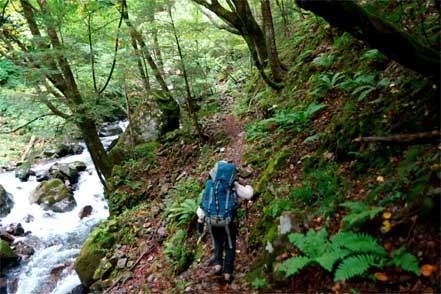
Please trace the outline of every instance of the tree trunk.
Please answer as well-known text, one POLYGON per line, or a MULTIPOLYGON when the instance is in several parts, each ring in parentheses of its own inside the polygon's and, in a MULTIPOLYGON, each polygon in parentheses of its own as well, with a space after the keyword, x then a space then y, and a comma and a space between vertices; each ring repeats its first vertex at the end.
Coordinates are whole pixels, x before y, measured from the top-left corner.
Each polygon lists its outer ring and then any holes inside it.
MULTIPOLYGON (((44 58, 37 61, 40 66, 49 68, 52 72, 47 74, 48 78, 65 96, 67 105, 74 114, 78 115, 77 124, 83 135, 87 147, 90 153, 101 181, 105 184, 105 180, 100 176, 103 175, 105 179, 111 175, 112 165, 97 134, 95 122, 87 117, 86 111, 84 107, 84 103, 67 59, 62 53, 62 47, 55 29, 51 20, 51 15, 43 0, 38 2, 43 13, 47 17, 46 22, 46 31, 53 49, 58 51, 54 54, 49 54, 44 58)), ((37 49, 43 50, 47 50, 48 46, 41 41, 41 37, 40 30, 35 20, 33 9, 31 5, 25 0, 20 1, 27 22, 33 36, 36 40, 37 49)))
MULTIPOLYGON (((211 0, 211 3, 205 0, 193 0, 193 1, 211 11, 224 21, 227 25, 232 27, 234 32, 238 31, 245 41, 248 47, 255 66, 256 66, 265 82, 271 87, 275 89, 279 89, 283 88, 283 85, 270 79, 266 74, 264 69, 268 63, 268 50, 265 35, 253 15, 251 9, 247 0, 226 0, 230 10, 225 9, 217 0, 211 0)), ((277 76, 280 73, 276 73, 277 76)))
POLYGON ((201 142, 205 141, 206 135, 205 137, 203 133, 198 119, 197 112, 195 111, 194 102, 191 92, 186 69, 183 56, 182 51, 177 33, 174 23, 173 17, 172 16, 171 7, 169 7, 168 11, 174 36, 176 43, 183 73, 184 77, 185 86, 187 97, 186 101, 188 106, 189 115, 193 121, 193 123, 196 129, 201 142))
POLYGON ((368 12, 351 0, 342 1, 338 0, 296 0, 297 4, 302 8, 311 11, 327 20, 330 24, 348 32, 356 38, 364 41, 390 58, 405 66, 418 72, 425 76, 432 76, 439 84, 440 72, 440 55, 438 51, 426 46, 404 31, 400 31, 392 24, 368 12))
POLYGON ((283 79, 283 75, 284 71, 283 70, 278 56, 275 38, 271 9, 270 5, 269 0, 261 0, 261 5, 265 35, 266 44, 268 52, 269 62, 273 78, 277 82, 281 82, 283 79))
POLYGON ((126 0, 121 0, 122 6, 124 7, 122 10, 124 20, 129 29, 130 33, 139 45, 149 65, 152 70, 155 77, 161 88, 164 95, 153 95, 158 106, 164 115, 165 121, 164 125, 160 131, 161 135, 173 130, 179 128, 179 119, 180 111, 178 103, 174 100, 160 71, 153 59, 145 42, 143 37, 136 29, 132 24, 129 18, 127 5, 126 0))

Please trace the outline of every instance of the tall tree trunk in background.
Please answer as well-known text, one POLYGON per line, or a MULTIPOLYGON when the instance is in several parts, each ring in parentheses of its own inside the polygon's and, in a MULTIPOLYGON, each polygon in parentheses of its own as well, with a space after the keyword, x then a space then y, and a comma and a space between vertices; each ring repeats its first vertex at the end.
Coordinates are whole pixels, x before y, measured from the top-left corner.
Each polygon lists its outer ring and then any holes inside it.
POLYGON ((296 3, 302 8, 311 11, 327 20, 330 24, 346 31, 356 38, 364 41, 390 58, 405 66, 418 72, 425 76, 431 76, 435 78, 436 82, 440 83, 440 68, 441 64, 439 51, 428 47, 423 44, 404 31, 400 31, 393 25, 377 16, 370 13, 351 0, 342 1, 338 0, 296 0, 296 3))
POLYGON ((276 82, 282 82, 284 75, 284 71, 281 65, 278 54, 276 45, 274 29, 272 18, 271 8, 270 5, 269 0, 261 0, 261 7, 265 34, 266 44, 268 51, 269 63, 273 77, 276 82))
POLYGON ((200 126, 196 110, 195 111, 194 101, 191 92, 186 69, 185 65, 182 51, 172 15, 171 7, 169 6, 168 11, 171 22, 172 29, 176 43, 182 69, 184 77, 186 93, 188 98, 186 98, 189 114, 197 131, 199 137, 202 143, 204 141, 205 137, 200 126))
POLYGON ((151 35, 153 43, 152 47, 153 53, 157 61, 158 65, 159 68, 162 74, 164 74, 164 64, 161 51, 160 49, 158 37, 158 32, 155 21, 155 11, 154 9, 150 9, 147 13, 147 20, 152 24, 151 35))
MULTIPOLYGON (((225 8, 216 0, 211 0, 211 3, 205 0, 193 0, 193 1, 211 11, 221 19, 229 26, 230 26, 242 36, 248 47, 255 66, 259 71, 262 77, 268 85, 275 89, 279 89, 283 88, 283 85, 269 78, 265 72, 265 68, 268 64, 269 50, 268 52, 267 41, 263 32, 252 13, 250 6, 247 0, 228 0, 226 1, 229 7, 229 10, 225 8)), ((277 77, 279 73, 275 72, 271 69, 273 77, 277 77)))
POLYGON ((143 55, 146 59, 149 65, 152 70, 155 77, 161 88, 163 95, 153 95, 158 106, 164 115, 165 121, 162 130, 159 131, 163 134, 169 131, 179 128, 179 119, 180 111, 179 106, 171 94, 163 77, 161 72, 152 57, 142 35, 136 29, 131 22, 129 18, 128 9, 126 0, 121 0, 123 17, 125 22, 129 29, 131 35, 136 41, 142 50, 143 55))
MULTIPOLYGON (((87 147, 90 153, 101 181, 105 184, 104 178, 111 176, 112 165, 97 134, 95 121, 88 117, 86 111, 82 97, 68 61, 62 52, 63 48, 57 34, 52 17, 46 5, 46 1, 38 1, 42 12, 46 18, 46 32, 49 38, 50 45, 55 51, 43 56, 35 61, 39 67, 48 68, 47 77, 64 96, 67 104, 71 111, 77 116, 76 123, 83 135, 87 147)), ((43 41, 39 26, 35 20, 34 9, 27 0, 20 0, 22 6, 24 15, 32 35, 35 40, 35 45, 37 49, 45 51, 50 47, 43 41)))

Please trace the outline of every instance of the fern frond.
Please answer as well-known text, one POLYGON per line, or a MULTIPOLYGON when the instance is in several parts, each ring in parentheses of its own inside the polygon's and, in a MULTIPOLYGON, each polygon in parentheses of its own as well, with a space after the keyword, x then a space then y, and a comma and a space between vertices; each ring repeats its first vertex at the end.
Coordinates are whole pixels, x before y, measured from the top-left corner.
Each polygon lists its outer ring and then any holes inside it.
POLYGON ((339 232, 335 235, 331 237, 332 247, 335 248, 346 248, 356 253, 374 253, 383 256, 387 254, 385 250, 382 246, 378 244, 374 237, 370 235, 362 233, 339 232))
POLYGON ((289 240, 293 244, 306 255, 311 258, 315 258, 320 256, 329 250, 330 245, 327 239, 327 233, 325 229, 323 229, 318 232, 314 231, 311 228, 305 236, 301 234, 297 233, 293 233, 288 236, 289 240))
POLYGON ((335 281, 347 280, 355 276, 359 276, 366 272, 366 271, 370 266, 375 264, 374 256, 364 254, 366 255, 360 255, 352 256, 346 259, 339 264, 335 273, 334 280, 335 281))
POLYGON ((285 276, 288 277, 295 274, 309 263, 311 262, 311 259, 306 257, 296 257, 298 256, 287 259, 283 262, 278 270, 281 271, 285 272, 285 276))
POLYGON ((328 271, 331 272, 334 264, 339 260, 342 259, 351 254, 351 251, 343 249, 339 249, 331 251, 325 253, 319 257, 314 259, 314 261, 318 263, 324 268, 328 271))
POLYGON ((419 276, 420 274, 419 265, 418 267, 418 262, 415 256, 409 253, 405 252, 404 251, 404 247, 401 247, 393 252, 392 255, 392 259, 390 262, 390 264, 401 267, 404 270, 412 272, 419 276))

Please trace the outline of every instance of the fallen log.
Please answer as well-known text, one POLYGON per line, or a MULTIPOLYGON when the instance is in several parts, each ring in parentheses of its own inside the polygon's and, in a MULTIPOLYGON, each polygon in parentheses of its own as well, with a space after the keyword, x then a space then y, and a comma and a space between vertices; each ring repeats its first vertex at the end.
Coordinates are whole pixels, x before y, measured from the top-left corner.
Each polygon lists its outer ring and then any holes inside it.
POLYGON ((404 143, 408 144, 429 143, 436 142, 440 141, 441 137, 441 132, 438 130, 433 130, 435 131, 409 134, 402 134, 386 136, 381 137, 377 136, 359 137, 353 140, 356 142, 372 142, 393 143, 404 143))

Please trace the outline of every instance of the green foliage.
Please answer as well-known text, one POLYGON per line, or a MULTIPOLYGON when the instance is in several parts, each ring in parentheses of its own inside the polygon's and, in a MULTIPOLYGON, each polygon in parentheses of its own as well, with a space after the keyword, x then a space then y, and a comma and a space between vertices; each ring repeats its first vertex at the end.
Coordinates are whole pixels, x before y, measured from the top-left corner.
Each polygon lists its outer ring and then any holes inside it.
POLYGON ((381 207, 370 207, 362 202, 345 202, 340 204, 340 206, 345 207, 350 209, 350 212, 341 220, 347 230, 360 225, 368 219, 372 219, 379 213, 384 209, 381 207))
POLYGON ((304 130, 308 121, 311 117, 313 115, 325 107, 327 106, 323 104, 317 104, 313 102, 304 109, 299 111, 294 110, 286 111, 280 111, 276 113, 274 117, 259 121, 252 124, 246 126, 247 134, 248 134, 247 138, 249 141, 253 141, 265 135, 270 127, 270 126, 275 125, 276 127, 276 136, 284 132, 292 132, 290 131, 300 132, 304 130))
POLYGON ((358 276, 364 274, 370 266, 374 266, 376 265, 374 256, 366 254, 362 254, 360 255, 352 256, 345 259, 339 264, 335 272, 334 280, 336 281, 347 280, 353 277, 358 276))
POLYGON ((196 211, 198 207, 199 203, 198 199, 186 199, 181 203, 175 203, 175 205, 169 210, 172 214, 172 218, 173 218, 177 221, 177 225, 180 226, 187 224, 193 219, 196 211))
POLYGON ((411 271, 418 274, 418 265, 415 257, 409 253, 405 253, 403 248, 395 251, 390 258, 384 249, 372 236, 362 233, 340 232, 328 239, 326 230, 322 229, 317 232, 310 229, 306 235, 298 233, 292 233, 288 235, 289 241, 299 249, 305 256, 295 256, 283 261, 278 270, 285 272, 286 277, 293 275, 309 264, 318 264, 329 272, 333 272, 335 267, 334 281, 347 280, 353 277, 363 275, 371 266, 379 268, 383 267, 385 264, 399 266, 405 270, 411 271))
POLYGON ((341 197, 339 190, 339 181, 336 172, 336 165, 329 164, 323 169, 315 169, 309 172, 305 172, 302 176, 302 180, 300 186, 292 189, 290 193, 290 198, 299 201, 303 204, 309 206, 318 205, 322 211, 323 210, 333 209, 335 202, 339 201, 341 197))
POLYGON ((311 76, 310 81, 311 79, 313 89, 311 92, 312 95, 317 96, 323 95, 327 94, 327 92, 333 89, 338 89, 342 88, 345 84, 346 77, 343 73, 339 72, 338 72, 331 76, 330 74, 324 73, 319 73, 321 74, 311 76))
POLYGON ((187 236, 185 231, 181 229, 176 231, 175 234, 170 237, 165 244, 164 253, 166 260, 172 268, 173 268, 174 272, 178 274, 184 270, 190 265, 193 260, 194 256, 187 246, 187 241, 186 243, 187 236))
POLYGON ((334 57, 333 55, 329 55, 324 53, 320 53, 319 55, 312 60, 311 65, 314 66, 322 68, 326 68, 330 67, 333 63, 334 61, 334 57))
POLYGON ((401 247, 393 252, 392 254, 392 258, 389 264, 392 265, 400 267, 404 270, 412 272, 417 275, 419 276, 420 274, 419 265, 418 267, 418 262, 415 256, 409 253, 405 252, 405 248, 401 247))
POLYGON ((267 284, 267 280, 265 279, 263 279, 256 277, 252 283, 251 284, 252 288, 255 289, 255 290, 264 288, 267 284))

